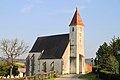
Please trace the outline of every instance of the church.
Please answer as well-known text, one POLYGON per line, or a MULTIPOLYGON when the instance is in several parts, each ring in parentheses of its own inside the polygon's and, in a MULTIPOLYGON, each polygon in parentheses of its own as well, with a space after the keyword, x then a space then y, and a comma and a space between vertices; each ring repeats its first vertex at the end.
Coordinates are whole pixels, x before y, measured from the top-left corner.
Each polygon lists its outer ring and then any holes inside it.
POLYGON ((77 7, 76 6, 76 10, 72 19, 70 23, 68 29, 69 27, 69 33, 67 34, 62 34, 46 36, 38 37, 29 53, 29 54, 26 59, 26 75, 33 75, 39 73, 49 72, 55 70, 57 70, 59 74, 80 74, 80 73, 84 74, 85 72, 85 66, 84 49, 84 25, 80 16, 80 14, 77 7))

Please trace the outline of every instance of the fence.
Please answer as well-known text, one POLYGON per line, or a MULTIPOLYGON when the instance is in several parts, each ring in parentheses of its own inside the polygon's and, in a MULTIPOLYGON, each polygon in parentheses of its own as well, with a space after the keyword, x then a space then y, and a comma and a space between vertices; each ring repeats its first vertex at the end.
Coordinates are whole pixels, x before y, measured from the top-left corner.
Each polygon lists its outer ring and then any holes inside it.
POLYGON ((41 74, 37 74, 32 76, 28 76, 20 78, 15 78, 13 79, 14 78, 10 79, 0 79, 3 80, 48 80, 50 78, 56 77, 56 76, 58 72, 59 71, 52 71, 45 73, 41 74))

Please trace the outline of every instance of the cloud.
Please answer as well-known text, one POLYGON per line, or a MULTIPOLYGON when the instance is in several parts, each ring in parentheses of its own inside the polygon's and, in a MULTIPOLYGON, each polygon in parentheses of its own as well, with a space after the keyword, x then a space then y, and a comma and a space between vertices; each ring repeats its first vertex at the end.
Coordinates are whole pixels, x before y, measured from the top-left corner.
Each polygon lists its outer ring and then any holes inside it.
POLYGON ((88 3, 91 3, 93 1, 91 0, 84 0, 88 3))
POLYGON ((62 12, 64 13, 72 13, 72 10, 71 9, 67 9, 62 12))
POLYGON ((44 3, 43 0, 27 0, 27 3, 23 5, 23 6, 20 10, 21 13, 24 13, 32 11, 32 10, 35 6, 39 4, 43 4, 44 3))
POLYGON ((90 3, 94 0, 82 0, 82 2, 86 3, 90 3))
POLYGON ((45 1, 41 0, 26 0, 30 3, 35 4, 41 4, 45 1))
POLYGON ((92 0, 83 0, 79 1, 79 6, 80 4, 79 9, 82 10, 83 10, 87 8, 89 4, 90 4, 94 1, 92 0))
POLYGON ((88 7, 84 5, 82 5, 82 7, 81 5, 79 9, 82 10, 88 7))
POLYGON ((23 9, 22 7, 20 11, 23 13, 30 12, 32 10, 33 6, 34 5, 30 4, 28 5, 24 5, 23 9))
POLYGON ((45 2, 42 0, 34 0, 35 2, 35 3, 39 4, 43 4, 45 2))
POLYGON ((54 15, 67 14, 72 13, 74 11, 71 9, 66 9, 64 10, 55 10, 51 11, 52 12, 47 14, 49 15, 54 15))

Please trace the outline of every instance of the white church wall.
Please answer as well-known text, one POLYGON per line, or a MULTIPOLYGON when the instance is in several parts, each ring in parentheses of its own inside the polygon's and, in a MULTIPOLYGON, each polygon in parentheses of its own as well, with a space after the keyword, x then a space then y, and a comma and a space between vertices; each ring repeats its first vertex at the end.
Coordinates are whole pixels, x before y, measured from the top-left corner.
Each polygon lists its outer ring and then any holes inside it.
MULTIPOLYGON (((31 58, 29 64, 30 65, 29 68, 29 75, 31 75, 31 58)), ((30 53, 29 55, 30 59, 31 57, 33 54, 34 53, 30 53)))
POLYGON ((80 71, 77 69, 77 63, 79 66, 79 63, 77 61, 77 27, 75 26, 70 26, 70 37, 69 35, 70 41, 70 73, 76 73, 76 71, 80 71))
POLYGON ((68 45, 62 57, 63 63, 63 70, 62 74, 65 74, 70 73, 70 43, 68 43, 68 45))
POLYGON ((61 61, 63 60, 59 59, 42 59, 38 61, 40 62, 38 66, 39 66, 39 70, 38 68, 39 73, 44 73, 43 68, 43 63, 46 62, 46 72, 50 72, 51 71, 50 66, 51 63, 54 62, 54 70, 57 70, 60 75, 62 72, 62 65, 61 67, 62 63, 61 61))
MULTIPOLYGON (((80 67, 76 67, 81 70, 78 71, 83 74, 85 73, 85 65, 84 52, 84 26, 77 26, 77 45, 78 43, 77 49, 77 53, 80 53, 76 55, 79 57, 76 57, 81 59, 76 59, 79 61, 76 61, 80 63, 80 67), (80 57, 80 55, 81 55, 81 56, 80 57)), ((79 65, 78 64, 78 66, 79 66, 79 65)))
MULTIPOLYGON (((35 53, 31 53, 29 54, 30 58, 32 57, 33 55, 34 54, 34 72, 33 74, 35 74, 39 71, 37 71, 38 69, 38 65, 37 67, 38 63, 38 59, 41 53, 35 53)), ((31 60, 32 59, 30 59, 30 68, 29 66, 30 70, 29 68, 30 72, 29 70, 30 74, 31 76, 31 70, 32 72, 31 67, 32 69, 31 60)))
POLYGON ((34 73, 37 74, 39 69, 38 63, 39 65, 38 59, 41 53, 36 53, 35 56, 35 60, 34 65, 35 63, 34 68, 34 73))
POLYGON ((84 73, 85 72, 85 68, 84 65, 85 67, 84 54, 84 26, 81 26, 78 25, 74 26, 70 26, 70 37, 69 35, 70 41, 70 56, 71 60, 70 58, 70 64, 71 68, 70 69, 73 74, 74 72, 78 74, 80 73, 84 73), (80 55, 82 56, 79 56, 80 55))

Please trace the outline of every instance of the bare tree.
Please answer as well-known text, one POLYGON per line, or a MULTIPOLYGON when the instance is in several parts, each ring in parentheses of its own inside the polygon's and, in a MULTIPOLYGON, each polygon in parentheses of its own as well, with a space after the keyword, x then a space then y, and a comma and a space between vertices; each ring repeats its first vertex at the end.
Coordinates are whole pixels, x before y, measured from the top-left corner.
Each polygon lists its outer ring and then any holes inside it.
POLYGON ((5 39, 1 40, 0 47, 1 51, 4 55, 4 58, 5 56, 10 63, 10 77, 11 79, 12 71, 14 64, 15 58, 25 53, 27 53, 28 49, 28 47, 25 43, 24 41, 21 41, 16 38, 17 39, 11 40, 5 39))

